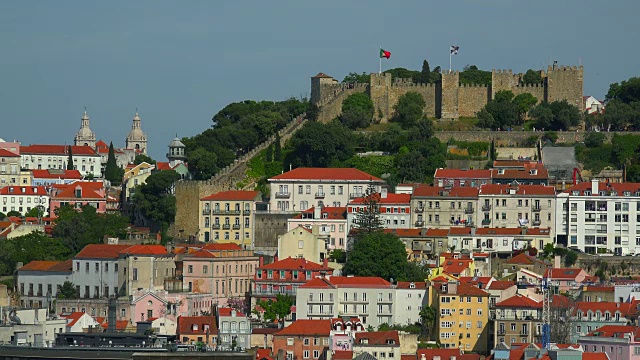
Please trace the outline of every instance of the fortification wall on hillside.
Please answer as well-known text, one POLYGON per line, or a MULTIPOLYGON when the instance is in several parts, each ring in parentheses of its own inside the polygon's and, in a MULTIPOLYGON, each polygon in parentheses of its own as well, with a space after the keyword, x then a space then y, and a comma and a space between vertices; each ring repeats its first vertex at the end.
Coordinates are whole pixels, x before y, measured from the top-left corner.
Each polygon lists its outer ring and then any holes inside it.
MULTIPOLYGON (((523 146, 528 138, 532 136, 542 137, 543 132, 521 131, 437 131, 434 135, 441 141, 446 142, 452 138, 461 141, 472 141, 474 142, 495 140, 496 146, 503 147, 516 147, 523 146)), ((581 131, 560 131, 556 133, 558 137, 557 143, 565 143, 572 144, 576 142, 583 142, 587 132, 581 131)), ((631 134, 640 136, 640 132, 604 132, 606 137, 606 141, 610 142, 614 134, 623 135, 631 134)))
MULTIPOLYGON (((324 100, 317 104, 320 107, 320 111, 318 115, 318 121, 323 122, 327 122, 333 120, 341 114, 343 101, 349 96, 356 93, 368 92, 369 86, 368 84, 351 84, 354 86, 345 88, 341 86, 339 91, 337 86, 331 85, 322 85, 323 89, 324 87, 327 94, 336 94, 332 96, 323 95, 324 100), (337 90, 331 90, 334 86, 337 90)), ((347 84, 338 84, 342 86, 347 84)))
POLYGON ((429 117, 432 118, 436 117, 436 93, 439 87, 437 84, 431 83, 427 84, 421 83, 416 84, 411 81, 397 81, 391 86, 388 99, 389 103, 387 106, 390 110, 389 114, 384 114, 384 121, 386 121, 393 116, 393 108, 397 105, 399 98, 409 92, 415 92, 421 95, 425 102, 424 114, 429 117))
POLYGON ((486 105, 489 100, 490 94, 490 87, 485 85, 480 85, 474 84, 470 85, 462 84, 458 89, 458 107, 459 111, 458 115, 464 117, 476 117, 476 114, 486 105))
MULTIPOLYGON (((248 161, 275 141, 275 134, 270 138, 239 158, 234 160, 234 162, 218 172, 215 176, 208 180, 180 180, 175 185, 176 207, 176 214, 173 228, 175 237, 187 238, 191 236, 197 237, 199 229, 199 200, 203 197, 217 192, 236 189, 239 182, 245 179, 248 161)), ((306 121, 304 114, 297 117, 284 128, 279 131, 282 143, 285 143, 296 131, 303 126, 306 121)))

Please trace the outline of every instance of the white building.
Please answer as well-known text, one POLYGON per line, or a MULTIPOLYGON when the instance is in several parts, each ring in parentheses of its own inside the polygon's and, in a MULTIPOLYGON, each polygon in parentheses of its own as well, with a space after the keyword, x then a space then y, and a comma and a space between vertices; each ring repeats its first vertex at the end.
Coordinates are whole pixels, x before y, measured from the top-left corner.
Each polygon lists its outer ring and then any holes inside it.
POLYGON ((394 308, 394 324, 406 325, 413 324, 420 321, 420 312, 422 308, 429 305, 429 289, 425 282, 398 282, 394 292, 394 304, 397 304, 394 308))
POLYGON ((583 96, 584 106, 585 109, 588 114, 599 114, 603 112, 604 110, 604 103, 592 96, 583 96))
POLYGON ((97 329, 101 329, 101 325, 91 316, 84 312, 72 312, 74 313, 60 315, 67 320, 66 328, 66 332, 77 333, 81 333, 90 328, 97 329))
POLYGON ((69 156, 68 149, 71 148, 74 165, 74 169, 79 170, 83 176, 91 175, 97 178, 101 177, 101 160, 100 156, 95 149, 89 146, 42 145, 20 146, 20 153, 22 162, 22 166, 26 169, 66 169, 69 156))
MULTIPOLYGON (((401 229, 411 227, 411 195, 407 194, 401 194, 387 193, 387 190, 383 188, 380 193, 371 195, 377 203, 379 208, 379 217, 382 222, 382 227, 389 229, 401 229)), ((357 217, 358 211, 365 211, 367 206, 365 203, 366 201, 364 197, 360 197, 349 201, 347 208, 347 221, 349 230, 355 227, 354 223, 357 217)))
POLYGON ((218 333, 219 340, 218 345, 225 350, 233 350, 233 342, 235 337, 236 350, 243 350, 251 347, 251 322, 249 317, 231 308, 219 308, 217 313, 219 326, 218 333))
POLYGON ((32 261, 17 270, 17 286, 20 296, 20 302, 22 307, 29 307, 46 308, 52 305, 47 303, 56 298, 59 288, 67 281, 72 281, 71 259, 66 261, 32 261))
POLYGON ((325 206, 338 207, 345 206, 351 199, 362 197, 370 184, 374 185, 376 192, 380 192, 380 186, 384 181, 374 176, 354 168, 297 168, 269 179, 270 189, 270 211, 292 211, 296 212, 305 210, 313 206, 325 206))
POLYGON ((347 207, 312 207, 304 211, 294 217, 287 220, 287 230, 291 231, 301 226, 311 230, 314 226, 318 228, 318 236, 325 239, 327 244, 326 249, 331 250, 336 249, 344 249, 346 244, 347 232, 347 207))
POLYGON ((619 255, 640 254, 640 183, 601 183, 596 180, 578 184, 557 195, 557 211, 559 215, 556 219, 557 242, 592 254, 601 253, 610 253, 619 255))
POLYGON ((47 309, 43 308, 39 309, 16 309, 4 308, 8 317, 6 326, 0 326, 0 343, 9 344, 12 340, 19 345, 26 346, 30 345, 36 347, 50 347, 54 345, 56 334, 65 332, 67 320, 65 319, 47 320, 47 309), (14 319, 20 319, 20 324, 15 323, 14 319))
POLYGON ((362 354, 366 353, 377 359, 397 359, 401 358, 401 348, 398 331, 396 330, 392 330, 388 331, 383 331, 361 332, 355 334, 355 340, 353 346, 353 355, 357 357, 362 354))
POLYGON ((499 228, 456 228, 455 231, 450 231, 449 240, 449 245, 455 245, 457 249, 464 249, 472 252, 495 253, 509 254, 517 250, 522 250, 532 247, 542 250, 547 243, 553 244, 553 238, 551 235, 551 229, 547 228, 505 227, 499 228))
POLYGON ((49 197, 44 186, 7 186, 0 189, 0 203, 2 212, 6 214, 11 211, 16 211, 24 215, 33 208, 40 206, 43 211, 43 215, 49 214, 50 195, 49 197))
POLYGON ((118 262, 119 256, 119 252, 130 247, 132 245, 90 244, 82 249, 73 259, 73 282, 76 288, 80 298, 101 298, 114 296, 118 296, 119 285, 118 281, 119 267, 118 262))
POLYGON ((375 328, 384 323, 394 324, 394 288, 389 282, 379 277, 355 277, 332 276, 328 277, 318 277, 297 288, 296 305, 297 319, 329 319, 342 316, 357 317, 361 319, 364 326, 371 326, 375 328))

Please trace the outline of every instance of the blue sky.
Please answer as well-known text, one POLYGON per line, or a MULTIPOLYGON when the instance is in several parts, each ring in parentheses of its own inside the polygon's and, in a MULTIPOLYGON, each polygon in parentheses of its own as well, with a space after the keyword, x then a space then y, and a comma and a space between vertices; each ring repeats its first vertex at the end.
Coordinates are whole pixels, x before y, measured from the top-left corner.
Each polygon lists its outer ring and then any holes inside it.
POLYGON ((459 69, 470 63, 484 69, 513 69, 518 72, 547 65, 551 59, 566 65, 577 65, 580 60, 585 68, 585 93, 603 98, 610 84, 640 74, 639 28, 635 23, 640 7, 639 1, 478 1, 172 1, 150 0, 145 1, 0 1, 0 138, 30 143, 72 143, 85 105, 91 118, 91 126, 98 137, 122 147, 137 107, 140 113, 143 128, 148 134, 150 153, 154 158, 162 159, 172 138, 197 134, 211 125, 211 117, 228 103, 248 99, 278 100, 309 95, 310 77, 321 71, 340 79, 350 71, 376 72, 378 65, 378 46, 391 51, 392 56, 383 66, 419 69, 424 58, 433 66, 448 67, 449 45, 460 45, 460 54, 454 58, 453 67, 459 69))

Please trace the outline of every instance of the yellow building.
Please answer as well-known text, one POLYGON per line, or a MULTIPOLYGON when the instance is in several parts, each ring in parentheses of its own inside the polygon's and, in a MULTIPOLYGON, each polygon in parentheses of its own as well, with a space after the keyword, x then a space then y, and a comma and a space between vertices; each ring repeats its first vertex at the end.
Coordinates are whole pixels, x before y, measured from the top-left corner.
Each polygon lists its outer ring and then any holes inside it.
POLYGON ((254 225, 256 203, 261 200, 261 193, 257 191, 233 191, 227 191, 219 192, 200 199, 199 210, 200 215, 198 237, 200 241, 213 241, 223 243, 235 243, 246 248, 252 248, 255 223, 254 225))
POLYGON ((32 182, 32 179, 30 171, 21 169, 21 156, 4 148, 0 148, 0 187, 9 186, 30 186, 32 182))
POLYGON ((154 165, 143 162, 139 164, 127 166, 127 167, 123 176, 123 194, 125 202, 129 201, 134 191, 134 188, 145 183, 147 178, 151 175, 153 170, 156 169, 154 165))
POLYGON ((464 351, 486 354, 488 350, 487 348, 489 327, 488 328, 489 310, 489 293, 469 284, 452 281, 441 284, 439 289, 435 289, 437 301, 437 310, 439 314, 436 333, 439 334, 439 340, 443 348, 459 348, 464 351))

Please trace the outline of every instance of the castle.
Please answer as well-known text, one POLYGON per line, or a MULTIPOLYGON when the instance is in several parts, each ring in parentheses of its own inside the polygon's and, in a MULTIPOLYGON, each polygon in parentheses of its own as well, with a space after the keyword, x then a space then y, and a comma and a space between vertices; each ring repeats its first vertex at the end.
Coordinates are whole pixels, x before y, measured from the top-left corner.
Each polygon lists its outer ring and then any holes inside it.
POLYGON ((426 104, 424 111, 426 117, 444 119, 456 119, 460 117, 474 117, 499 91, 510 90, 515 94, 530 93, 540 101, 566 100, 583 111, 583 67, 549 66, 547 71, 540 71, 542 82, 538 84, 523 84, 522 79, 524 74, 513 74, 512 70, 492 70, 492 85, 470 85, 460 84, 460 73, 456 71, 443 71, 441 81, 436 83, 416 84, 409 79, 396 79, 392 84, 391 73, 371 74, 369 83, 344 84, 322 72, 311 78, 311 102, 320 108, 318 121, 327 122, 340 115, 343 101, 351 94, 363 92, 369 95, 374 105, 375 113, 374 117, 377 121, 386 122, 393 116, 394 107, 400 97, 408 92, 418 92, 424 99, 426 104))

